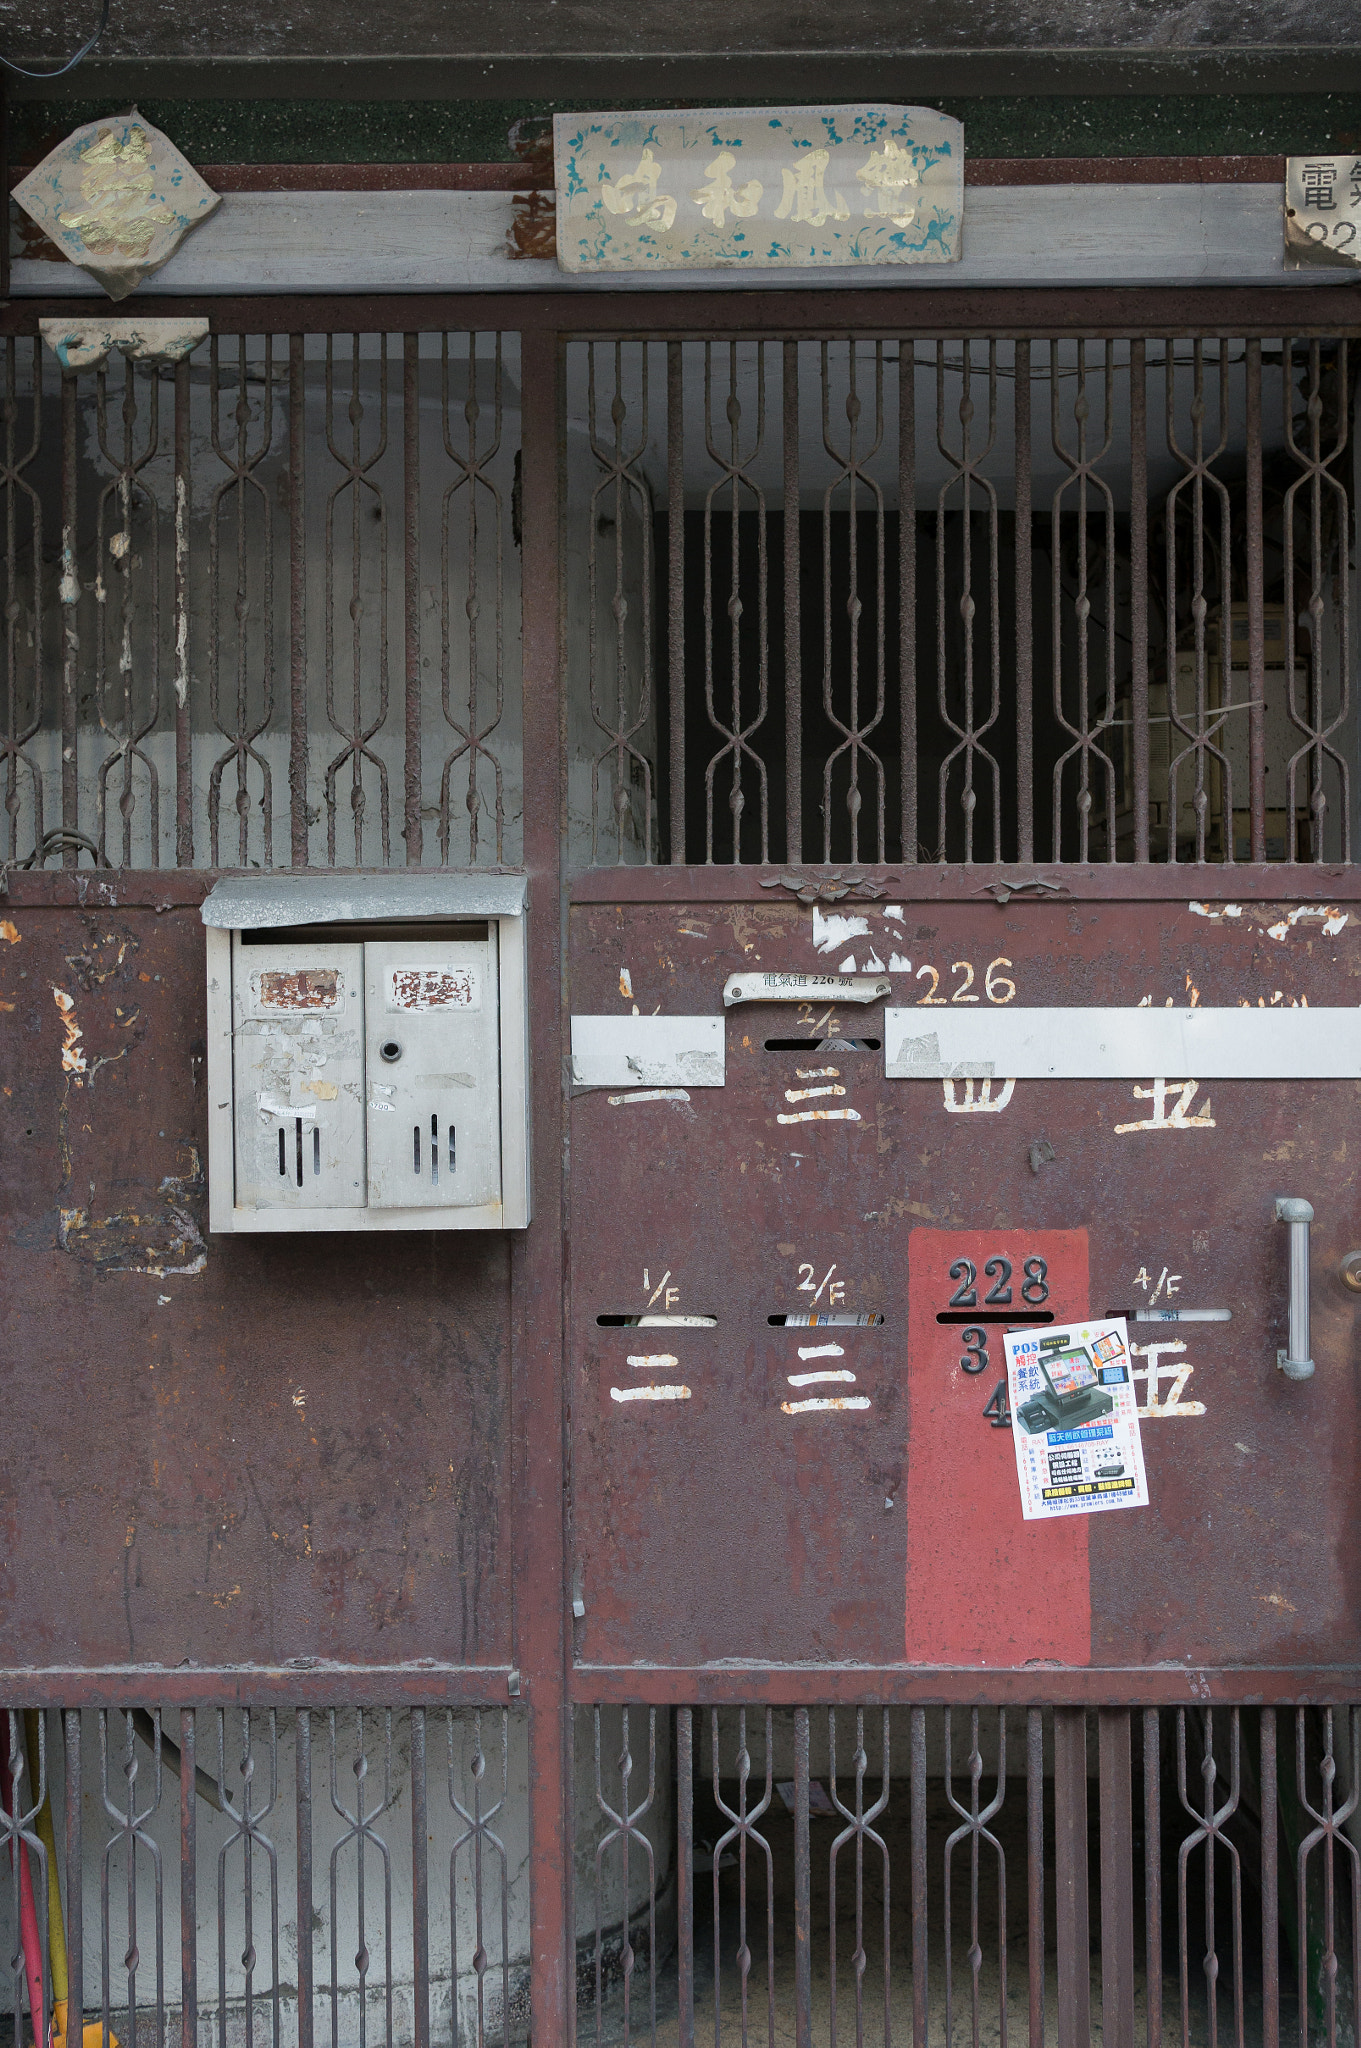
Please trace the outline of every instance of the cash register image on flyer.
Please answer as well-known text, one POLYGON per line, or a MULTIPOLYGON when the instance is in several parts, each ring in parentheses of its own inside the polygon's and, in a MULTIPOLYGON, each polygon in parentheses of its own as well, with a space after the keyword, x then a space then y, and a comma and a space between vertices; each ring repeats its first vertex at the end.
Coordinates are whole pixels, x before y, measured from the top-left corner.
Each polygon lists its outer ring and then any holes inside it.
POLYGON ((1004 1336, 1011 1416, 1024 1520, 1038 1520, 1149 1504, 1126 1323, 1121 1317, 1041 1331, 1033 1327, 1004 1336))

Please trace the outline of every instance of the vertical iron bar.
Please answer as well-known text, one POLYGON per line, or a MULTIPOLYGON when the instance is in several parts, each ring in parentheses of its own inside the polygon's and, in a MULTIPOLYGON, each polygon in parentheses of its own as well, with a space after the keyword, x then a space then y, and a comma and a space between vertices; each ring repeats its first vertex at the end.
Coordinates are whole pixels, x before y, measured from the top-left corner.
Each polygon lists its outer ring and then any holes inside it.
POLYGON ((525 335, 522 345, 524 863, 542 913, 529 929, 528 978, 544 997, 534 1041, 533 1116, 536 1215, 512 1252, 512 1297, 518 1304, 512 1335, 513 1398, 544 1419, 544 1427, 526 1433, 518 1477, 527 1511, 519 1520, 513 1641, 529 1680, 530 1997, 532 2038, 570 2048, 575 2034, 574 1979, 566 1964, 571 1945, 570 1880, 573 1809, 562 1596, 565 1562, 562 1363, 564 1162, 562 1075, 565 962, 561 954, 564 704, 561 697, 560 511, 564 454, 562 364, 558 335, 551 331, 525 335))
POLYGON ((905 339, 899 342, 899 653, 901 862, 915 866, 918 854, 917 689, 916 660, 916 569, 917 565, 915 431, 915 342, 905 339))
POLYGON ((1090 1945, 1088 1907, 1086 1735, 1085 1709, 1059 1706, 1054 1711, 1055 1772, 1054 1777, 1055 1828, 1058 2048, 1090 2048, 1090 1945))
MULTIPOLYGON (((61 387, 62 445, 61 449, 62 547, 60 594, 63 613, 62 750, 61 767, 62 825, 67 833, 76 833, 79 823, 77 742, 77 711, 79 632, 78 606, 80 590, 77 566, 77 450, 77 387, 74 373, 63 371, 61 387)), ((75 867, 79 848, 69 839, 62 849, 62 866, 75 867)))
MULTIPOLYGON (((429 2048, 430 2034, 428 1843, 426 1759, 426 1709, 413 1706, 410 1713, 411 1807, 413 1874, 412 1912, 413 1916, 413 2048, 429 2048)), ((454 1986, 451 1995, 458 1996, 454 1986)))
POLYGON ((191 504, 190 453, 190 410, 191 392, 188 360, 176 362, 174 374, 174 582, 176 781, 176 865, 187 868, 193 866, 192 764, 189 644, 189 531, 191 504))
POLYGON ((683 342, 676 340, 667 342, 668 622, 668 676, 669 752, 668 789, 671 863, 681 865, 685 860, 685 632, 684 609, 684 377, 683 342))
POLYGON ((1160 1802, 1160 1722, 1157 1708, 1146 1709, 1143 1718, 1143 1765, 1146 2001, 1147 2009, 1147 2048, 1161 2048, 1162 2036, 1161 1831, 1160 1802))
POLYGON ((298 2009, 298 2048, 313 2048, 314 1990, 313 1959, 313 1877, 310 1714, 306 1708, 298 1708, 295 1719, 295 1762, 298 2009))
POLYGON ((1133 1836, 1130 1709, 1101 1708, 1098 1715, 1102 1979, 1102 2048, 1133 2048, 1134 2023, 1133 2000, 1134 1937, 1133 1836))
POLYGON ((794 1729, 795 1811, 795 2048, 811 2048, 811 1856, 809 1818, 809 1709, 802 1707, 795 1710, 794 1729))
MULTIPOLYGON (((1247 443, 1246 522, 1248 658, 1250 860, 1255 863, 1265 862, 1265 707, 1262 412, 1261 339, 1253 338, 1246 343, 1246 421, 1247 443)), ((1226 695, 1232 644, 1227 625, 1221 629, 1221 695, 1226 695)), ((1232 859, 1232 818, 1227 821, 1229 843, 1226 857, 1232 859)))
POLYGON ((799 443, 800 397, 797 340, 785 340, 783 347, 782 401, 783 405, 783 502, 786 858, 793 864, 802 860, 802 793, 800 519, 800 476, 799 443))
MULTIPOLYGON (((893 1953, 892 1930, 891 1861, 886 1844, 880 1843, 883 1893, 882 1910, 884 2048, 892 2048, 892 1975, 893 1953)), ((883 1811, 888 1805, 891 1782, 891 1711, 886 1705, 882 1710, 880 1734, 881 1748, 881 1790, 875 1811, 883 1811)))
POLYGON ((407 866, 420 866, 423 860, 420 617, 420 397, 419 334, 408 333, 403 336, 403 440, 405 688, 404 836, 407 866))
POLYGON ((9 300, 11 285, 10 262, 10 206, 9 89, 7 75, 0 75, 0 191, 3 195, 4 207, 3 233, 0 233, 0 302, 9 300))
POLYGON ((1279 1988, 1280 1932, 1278 1882, 1278 1838, 1277 1725, 1275 1708, 1262 1707, 1260 1713, 1261 1891, 1262 1937, 1262 2048, 1279 2048, 1279 1988))
POLYGON ((1130 741, 1133 757, 1134 861, 1145 864, 1150 859, 1150 740, 1148 684, 1148 550, 1146 342, 1140 338, 1130 343, 1131 491, 1130 512, 1132 719, 1130 741))
POLYGON ((196 1711, 192 1707, 180 1709, 180 1883, 182 2048, 197 2048, 197 1873, 196 1848, 197 1789, 196 1774, 196 1711))
POLYGON ((913 2048, 928 2048, 928 2004, 927 1841, 925 1708, 912 1707, 910 1721, 912 1967, 913 2001, 913 2048))
POLYGON ((65 1746, 65 1830, 67 1981, 68 2019, 66 2041, 76 2038, 83 2038, 84 1985, 83 1980, 84 1935, 83 1902, 83 1841, 82 1836, 83 1790, 81 1740, 82 1720, 81 1709, 69 1709, 63 1714, 65 1746))
POLYGON ((676 1736, 677 1754, 678 1913, 678 2048, 695 2048, 694 2005, 694 1767, 693 1747, 694 1717, 692 1708, 682 1707, 677 1710, 676 1736))
POLYGON ((1044 2048, 1045 1998, 1043 1712, 1039 1707, 1027 1709, 1027 1892, 1029 2008, 1029 2048, 1044 2048))
POLYGON ((304 512, 306 419, 305 337, 300 334, 290 335, 288 460, 289 468, 290 643, 290 731, 289 776, 291 829, 290 850, 293 867, 305 867, 308 863, 307 783, 308 775, 306 600, 306 546, 304 512))
MULTIPOLYGON (((1024 863, 1034 860, 1032 547, 1031 446, 1031 343, 1026 339, 1015 342, 1014 371, 1015 477, 1015 655, 1017 720, 1016 751, 1018 823, 1017 859, 1024 863)), ((995 857, 1004 857, 999 846, 995 857)))

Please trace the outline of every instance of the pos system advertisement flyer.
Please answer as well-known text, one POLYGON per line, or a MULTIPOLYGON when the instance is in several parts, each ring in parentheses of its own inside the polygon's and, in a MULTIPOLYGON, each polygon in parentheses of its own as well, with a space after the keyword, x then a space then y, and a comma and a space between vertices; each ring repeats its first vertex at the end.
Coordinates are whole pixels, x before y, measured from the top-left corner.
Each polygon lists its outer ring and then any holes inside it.
POLYGON ((1004 1335, 1009 1398, 1024 1520, 1038 1520, 1149 1504, 1125 1319, 1113 1318, 1042 1330, 1033 1327, 1004 1335))

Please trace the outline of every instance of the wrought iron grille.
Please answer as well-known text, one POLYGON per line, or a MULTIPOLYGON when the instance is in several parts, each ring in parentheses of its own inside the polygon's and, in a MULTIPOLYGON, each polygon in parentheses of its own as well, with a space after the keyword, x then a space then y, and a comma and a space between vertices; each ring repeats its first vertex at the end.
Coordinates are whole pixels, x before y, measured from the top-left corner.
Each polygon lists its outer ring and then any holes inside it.
MULTIPOLYGON (((605 2043, 821 2043, 1003 2041, 1146 2044, 1344 2044, 1354 2038, 1361 1917, 1361 1709, 1338 1708, 775 1708, 577 1710, 577 2037, 605 2043)), ((10 1969, 3 1993, 15 2043, 32 2039, 31 2011, 83 2014, 102 2042, 389 2043, 507 2044, 528 2038, 529 1924, 525 1717, 509 1710, 175 1709, 0 1710, 0 1949, 10 1969)))
POLYGON ((38 338, 0 342, 0 515, 4 578, 2 859, 25 865, 90 858, 119 867, 514 864, 521 858, 517 514, 514 509, 519 442, 518 337, 492 333, 212 336, 178 364, 119 358, 83 372, 65 370, 38 338))
POLYGON ((666 1786, 656 1760, 666 1712, 613 1710, 602 1765, 601 1709, 594 1710, 595 1817, 589 1853, 597 1873, 643 1869, 647 1884, 630 1893, 628 1932, 596 1933, 593 1973, 582 1973, 578 2037, 605 2043, 825 2044, 990 2042, 1163 2044, 1333 2044, 1354 2039, 1361 1871, 1356 1842, 1361 1769, 1361 1718, 1355 1708, 874 1708, 786 1709, 675 1709, 676 1885, 645 1832, 666 1786))
MULTIPOLYGON (((1348 861, 1356 814, 1353 533, 1355 348, 1345 339, 891 337, 582 340, 567 344, 563 593, 569 835, 572 862, 1348 861)), ((69 372, 35 338, 8 337, 0 378, 0 493, 4 586, 2 859, 126 865, 508 864, 521 859, 518 335, 373 332, 211 337, 180 364, 122 360, 69 372)))
POLYGON ((3 1993, 15 2043, 33 2041, 32 2012, 81 2015, 105 2044, 162 2048, 173 2038, 246 2048, 438 2041, 474 2048, 525 2040, 529 2013, 525 1719, 509 1710, 169 1709, 154 1707, 0 1714, 0 1950, 10 1971, 3 1993))
POLYGON ((1355 349, 1348 340, 1241 338, 850 337, 832 340, 580 340, 568 350, 568 652, 576 862, 1348 862, 1356 802, 1353 550, 1355 349))

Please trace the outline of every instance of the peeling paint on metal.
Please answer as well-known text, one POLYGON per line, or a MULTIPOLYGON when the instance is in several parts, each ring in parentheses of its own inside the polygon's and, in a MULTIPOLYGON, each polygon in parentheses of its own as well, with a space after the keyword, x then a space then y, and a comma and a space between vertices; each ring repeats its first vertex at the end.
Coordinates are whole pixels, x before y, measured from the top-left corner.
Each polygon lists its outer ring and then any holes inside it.
POLYGON ((1324 935, 1335 938, 1352 919, 1351 914, 1337 906, 1324 904, 1299 904, 1268 924, 1265 919, 1270 913, 1269 908, 1230 903, 1215 905, 1205 901, 1190 900, 1188 908, 1192 914, 1216 924, 1243 920, 1247 929, 1263 929, 1268 936, 1279 943, 1284 942, 1296 926, 1305 921, 1320 922, 1324 935))
POLYGON ((83 1033, 76 1019, 74 999, 65 991, 54 985, 52 991, 55 1004, 63 1023, 64 1035, 61 1064, 65 1072, 82 1075, 86 1070, 87 1062, 80 1046, 83 1033))
POLYGON ((646 1089, 606 1097, 608 1103, 613 1106, 630 1103, 660 1101, 689 1102, 691 1098, 688 1091, 684 1089, 646 1089))
POLYGON ((390 969, 388 999, 390 1009, 423 1012, 439 1009, 472 1009, 480 1007, 481 994, 478 976, 472 967, 415 967, 390 969))
POLYGON ((804 1111, 777 1114, 777 1124, 788 1125, 817 1121, 861 1121, 860 1112, 852 1108, 843 1109, 804 1111))
POLYGON ((663 1370, 677 1369, 679 1365, 678 1356, 671 1354, 628 1355, 627 1363, 632 1369, 663 1370))
POLYGON ((59 1208, 58 1242, 61 1248, 103 1272, 133 1272, 161 1278, 172 1275, 193 1276, 206 1269, 208 1248, 189 1203, 201 1203, 204 1185, 198 1148, 189 1146, 190 1171, 186 1174, 165 1176, 144 1209, 129 1209, 102 1217, 92 1216, 85 1207, 59 1208))
POLYGON ((255 979, 257 1000, 261 1008, 285 1012, 334 1010, 340 1001, 341 975, 336 968, 305 968, 296 970, 264 970, 255 979))
POLYGON ((21 936, 11 919, 0 920, 0 937, 10 944, 16 944, 21 942, 21 936))
POLYGON ((869 935, 869 922, 866 916, 837 913, 824 914, 815 904, 812 910, 812 943, 819 953, 828 954, 855 937, 869 935))
POLYGON ((1279 942, 1284 941, 1296 924, 1305 919, 1316 919, 1321 921, 1325 935, 1334 936, 1342 930, 1349 920, 1349 914, 1336 908, 1312 905, 1301 905, 1289 912, 1285 918, 1278 923, 1267 927, 1267 935, 1279 942))
MULTIPOLYGON (((184 593, 188 588, 189 536, 189 516, 187 479, 177 471, 175 482, 175 524, 174 549, 177 590, 184 593)), ((182 601, 177 604, 175 628, 175 663, 174 690, 177 707, 184 709, 188 701, 188 606, 182 601)))
POLYGON ((849 1369, 823 1369, 803 1373, 787 1375, 787 1379, 790 1386, 798 1388, 814 1384, 837 1382, 851 1384, 855 1383, 857 1375, 849 1369))
POLYGON ((812 1398, 792 1402, 786 1401, 781 1403, 781 1411, 789 1416, 815 1412, 838 1412, 870 1409, 871 1402, 868 1397, 850 1396, 812 1398))
POLYGON ((669 1384, 625 1389, 610 1387, 611 1399, 618 1403, 641 1401, 670 1401, 689 1400, 692 1396, 690 1386, 669 1384))

